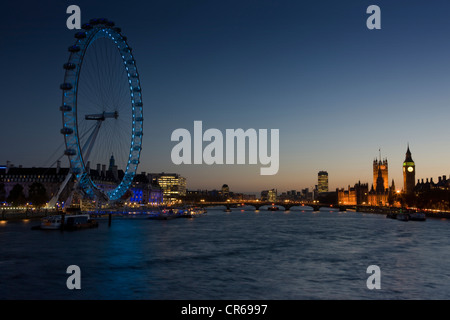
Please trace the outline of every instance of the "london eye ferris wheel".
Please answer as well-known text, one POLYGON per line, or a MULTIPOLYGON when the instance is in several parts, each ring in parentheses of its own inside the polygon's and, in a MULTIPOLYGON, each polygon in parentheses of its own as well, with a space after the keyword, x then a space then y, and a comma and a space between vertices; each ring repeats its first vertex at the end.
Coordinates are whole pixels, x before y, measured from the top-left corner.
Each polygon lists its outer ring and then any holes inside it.
POLYGON ((143 124, 143 103, 139 75, 131 48, 127 43, 127 38, 121 34, 121 30, 113 22, 106 19, 91 19, 89 23, 84 24, 81 31, 75 34, 75 43, 68 48, 70 58, 64 65, 65 74, 64 81, 60 86, 63 94, 61 108, 63 127, 60 132, 64 135, 65 145, 65 154, 69 160, 71 173, 75 176, 77 188, 85 198, 112 202, 122 199, 130 187, 138 167, 142 146, 143 124), (114 155, 115 162, 123 171, 113 187, 107 189, 96 183, 90 173, 90 164, 105 164, 114 155))

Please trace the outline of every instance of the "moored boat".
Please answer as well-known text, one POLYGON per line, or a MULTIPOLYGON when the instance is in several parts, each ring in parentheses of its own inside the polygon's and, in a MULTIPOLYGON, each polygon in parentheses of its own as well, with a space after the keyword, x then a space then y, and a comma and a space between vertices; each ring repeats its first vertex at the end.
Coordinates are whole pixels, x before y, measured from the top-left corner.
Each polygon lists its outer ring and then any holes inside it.
POLYGON ((54 215, 47 217, 43 218, 39 226, 33 228, 33 229, 50 230, 61 230, 59 229, 68 230, 73 230, 98 227, 98 221, 91 219, 89 214, 70 214, 66 215, 54 215))
POLYGON ((55 216, 50 216, 42 219, 41 222, 41 223, 38 227, 38 229, 49 230, 56 230, 61 228, 62 223, 62 216, 60 215, 53 215, 55 216))
POLYGON ((396 219, 402 221, 409 221, 409 214, 405 213, 399 213, 398 215, 397 213, 396 219))
POLYGON ((148 219, 155 220, 170 220, 176 218, 177 218, 179 209, 174 208, 176 209, 170 208, 159 208, 159 212, 155 212, 149 215, 148 219))
POLYGON ((169 220, 177 218, 177 215, 173 213, 156 213, 158 214, 153 214, 148 217, 148 219, 155 220, 169 220))
POLYGON ((414 221, 425 221, 426 219, 426 215, 424 213, 420 212, 415 212, 413 213, 409 213, 409 220, 414 221))
POLYGON ((206 214, 207 211, 203 208, 197 207, 190 207, 181 212, 180 211, 179 217, 182 218, 192 218, 199 217, 206 214))
POLYGON ((65 218, 64 225, 61 227, 65 230, 75 230, 80 229, 93 228, 98 227, 98 222, 95 220, 91 219, 91 218, 89 214, 79 214, 77 215, 66 215, 65 218))
POLYGON ((203 208, 186 206, 181 208, 160 208, 159 212, 155 212, 149 215, 147 219, 156 220, 169 220, 177 218, 191 218, 200 216, 206 214, 207 211, 203 208))
POLYGON ((390 212, 386 215, 386 218, 395 219, 397 219, 397 214, 390 212))

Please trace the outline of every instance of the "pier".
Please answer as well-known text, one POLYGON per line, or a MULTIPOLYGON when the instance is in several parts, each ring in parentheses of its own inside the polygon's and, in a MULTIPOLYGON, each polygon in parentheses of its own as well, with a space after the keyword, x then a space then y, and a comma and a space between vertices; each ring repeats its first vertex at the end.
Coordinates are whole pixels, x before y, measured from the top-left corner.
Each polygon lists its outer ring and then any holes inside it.
POLYGON ((46 217, 50 215, 53 215, 59 213, 55 210, 29 210, 31 209, 23 210, 11 210, 3 209, 1 212, 1 220, 12 220, 33 219, 40 219, 46 217))

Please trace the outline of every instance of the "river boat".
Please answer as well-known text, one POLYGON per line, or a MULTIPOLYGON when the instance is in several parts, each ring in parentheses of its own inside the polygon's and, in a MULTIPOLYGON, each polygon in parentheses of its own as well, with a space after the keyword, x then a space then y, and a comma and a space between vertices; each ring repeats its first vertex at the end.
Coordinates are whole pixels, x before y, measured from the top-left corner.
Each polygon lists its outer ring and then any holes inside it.
POLYGON ((62 229, 67 230, 74 230, 81 229, 98 227, 98 222, 92 219, 89 214, 69 214, 67 215, 53 215, 42 219, 40 225, 34 229, 49 230, 58 230, 62 229))
POLYGON ((155 213, 157 214, 153 214, 149 215, 148 219, 155 220, 169 220, 174 219, 178 217, 176 214, 172 213, 155 213))
POLYGON ((401 213, 397 214, 397 215, 396 219, 402 221, 409 221, 409 214, 405 213, 401 213))
POLYGON ((409 213, 409 220, 414 221, 425 221, 426 219, 426 215, 424 213, 420 212, 415 212, 413 213, 409 213))
POLYGON ((40 224, 39 229, 52 230, 57 230, 61 228, 62 223, 62 216, 60 215, 53 215, 55 216, 50 216, 42 219, 40 224))
POLYGON ((149 215, 148 219, 155 220, 170 220, 178 217, 178 209, 176 208, 159 208, 159 212, 155 212, 149 215))
POLYGON ((395 213, 389 212, 386 216, 386 218, 395 219, 397 219, 397 214, 395 213))
POLYGON ((199 217, 206 214, 207 210, 203 208, 199 207, 186 207, 188 208, 184 208, 178 212, 178 217, 183 218, 194 218, 199 217))

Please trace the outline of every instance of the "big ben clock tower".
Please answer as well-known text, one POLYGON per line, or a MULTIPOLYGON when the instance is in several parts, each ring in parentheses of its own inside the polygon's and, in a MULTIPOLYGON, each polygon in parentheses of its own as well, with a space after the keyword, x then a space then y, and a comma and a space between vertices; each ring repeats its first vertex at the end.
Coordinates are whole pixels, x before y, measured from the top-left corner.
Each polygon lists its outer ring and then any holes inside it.
POLYGON ((411 153, 409 147, 409 143, 408 146, 405 159, 403 163, 403 172, 404 188, 403 190, 406 195, 410 195, 413 193, 415 185, 415 164, 413 160, 412 161, 411 153))

